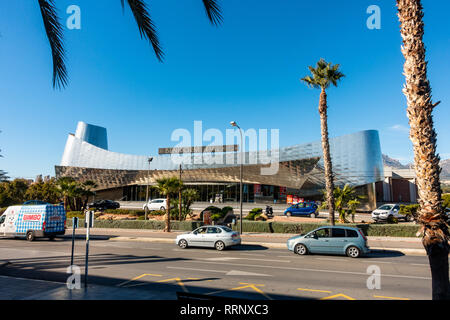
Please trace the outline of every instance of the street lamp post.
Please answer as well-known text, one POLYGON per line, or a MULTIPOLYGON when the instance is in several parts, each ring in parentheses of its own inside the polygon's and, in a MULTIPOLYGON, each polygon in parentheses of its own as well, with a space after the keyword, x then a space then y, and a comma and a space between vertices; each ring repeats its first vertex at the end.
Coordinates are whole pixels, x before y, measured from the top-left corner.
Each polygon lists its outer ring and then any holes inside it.
POLYGON ((148 160, 148 165, 149 163, 148 170, 148 175, 147 179, 149 180, 147 182, 146 197, 145 216, 145 220, 147 220, 148 207, 149 193, 150 174, 150 165, 153 159, 153 157, 149 157, 148 160))
POLYGON ((231 121, 230 123, 233 127, 237 127, 239 129, 241 141, 240 146, 240 197, 240 233, 242 236, 243 232, 243 187, 242 181, 243 173, 243 137, 242 130, 235 121, 231 121))

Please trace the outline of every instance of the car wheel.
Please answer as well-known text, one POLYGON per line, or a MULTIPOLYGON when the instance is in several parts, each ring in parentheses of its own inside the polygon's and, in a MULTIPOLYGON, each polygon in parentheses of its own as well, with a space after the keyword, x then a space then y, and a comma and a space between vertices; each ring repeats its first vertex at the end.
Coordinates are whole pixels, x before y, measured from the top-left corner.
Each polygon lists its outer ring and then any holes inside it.
POLYGON ((180 248, 184 249, 188 247, 188 244, 186 240, 185 239, 181 239, 178 244, 180 248))
POLYGON ((316 214, 312 213, 310 214, 310 218, 315 218, 316 216, 316 214))
POLYGON ((291 216, 291 212, 287 212, 286 214, 289 218, 291 216))
POLYGON ((219 251, 221 251, 225 249, 225 244, 221 241, 217 241, 215 244, 215 249, 219 251))
POLYGON ((165 207, 161 206, 163 207, 160 207, 161 212, 162 211, 165 211, 165 207))
POLYGON ((309 252, 308 251, 305 245, 301 244, 297 244, 294 249, 294 252, 297 254, 301 255, 305 255, 309 252))
POLYGON ((29 241, 34 241, 35 239, 35 237, 33 231, 28 231, 26 234, 26 239, 29 241))
POLYGON ((411 214, 407 214, 409 215, 406 215, 405 220, 405 222, 411 222, 413 219, 411 214))
POLYGON ((49 240, 51 241, 55 240, 56 236, 52 235, 53 236, 49 236, 49 240))
POLYGON ((354 246, 351 246, 347 248, 346 252, 347 256, 351 257, 352 258, 358 258, 360 255, 360 249, 354 246))

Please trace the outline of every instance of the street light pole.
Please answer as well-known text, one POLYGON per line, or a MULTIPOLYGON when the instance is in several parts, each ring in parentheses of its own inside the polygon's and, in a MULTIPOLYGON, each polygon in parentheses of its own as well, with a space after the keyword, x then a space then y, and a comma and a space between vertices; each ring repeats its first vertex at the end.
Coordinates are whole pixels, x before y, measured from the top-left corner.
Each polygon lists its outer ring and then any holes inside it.
POLYGON ((233 121, 229 123, 231 124, 231 125, 238 128, 240 133, 241 142, 240 147, 240 198, 240 233, 242 236, 243 232, 243 182, 242 184, 243 176, 243 137, 242 130, 235 121, 233 121))
POLYGON ((150 165, 153 159, 153 157, 149 157, 148 160, 148 165, 149 163, 148 170, 148 175, 147 179, 148 179, 147 183, 146 198, 145 215, 145 220, 147 220, 148 207, 149 193, 150 174, 150 165))

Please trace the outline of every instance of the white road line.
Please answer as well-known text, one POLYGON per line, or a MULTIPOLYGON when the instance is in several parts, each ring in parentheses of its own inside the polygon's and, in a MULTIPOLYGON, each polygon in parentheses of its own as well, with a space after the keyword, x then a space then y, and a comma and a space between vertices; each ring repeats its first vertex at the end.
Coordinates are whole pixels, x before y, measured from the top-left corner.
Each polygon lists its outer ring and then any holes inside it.
POLYGON ((213 270, 205 269, 201 269, 189 268, 189 269, 181 267, 174 267, 168 266, 165 268, 172 269, 177 269, 187 271, 192 271, 190 270, 196 271, 207 272, 224 273, 224 274, 228 272, 229 271, 213 270))
MULTIPOLYGON (((297 268, 289 267, 267 266, 262 265, 242 264, 222 262, 212 262, 204 260, 187 260, 183 262, 198 263, 202 263, 224 265, 233 265, 234 267, 239 266, 247 267, 266 268, 276 269, 291 270, 311 272, 333 273, 342 274, 346 274, 361 275, 367 278, 367 273, 357 272, 344 271, 332 270, 319 269, 297 268)), ((382 277, 406 278, 412 279, 427 280, 431 280, 431 278, 429 277, 408 276, 404 275, 398 275, 382 274, 382 277)))
POLYGON ((240 255, 255 256, 261 256, 265 257, 267 255, 259 254, 253 254, 243 253, 239 253, 240 255))
POLYGON ((410 263, 410 265, 420 266, 424 266, 429 267, 429 264, 420 264, 410 263))

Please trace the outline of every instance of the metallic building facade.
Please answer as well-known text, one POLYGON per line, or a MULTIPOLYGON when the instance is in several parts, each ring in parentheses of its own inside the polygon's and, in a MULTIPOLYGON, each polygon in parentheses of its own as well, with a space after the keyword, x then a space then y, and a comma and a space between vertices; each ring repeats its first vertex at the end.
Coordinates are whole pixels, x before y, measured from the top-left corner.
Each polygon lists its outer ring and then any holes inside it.
MULTIPOLYGON (((156 179, 167 176, 178 176, 179 161, 171 155, 154 156, 149 171, 148 156, 131 155, 108 151, 107 133, 105 128, 79 122, 75 135, 69 134, 60 165, 55 167, 56 177, 69 176, 82 180, 93 180, 97 182, 99 190, 103 190, 128 186, 154 184, 156 179)), ((246 184, 275 186, 297 190, 300 196, 306 197, 320 194, 325 185, 324 179, 321 141, 300 144, 266 152, 244 152, 244 171, 243 180, 246 184), (274 174, 261 174, 261 168, 279 167, 274 174)), ((379 136, 377 130, 368 130, 329 139, 336 185, 368 186, 383 180, 383 164, 379 136)), ((240 151, 229 153, 205 154, 186 154, 182 165, 183 173, 182 177, 185 184, 225 183, 239 183, 240 151)))

